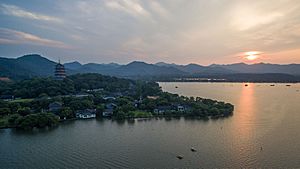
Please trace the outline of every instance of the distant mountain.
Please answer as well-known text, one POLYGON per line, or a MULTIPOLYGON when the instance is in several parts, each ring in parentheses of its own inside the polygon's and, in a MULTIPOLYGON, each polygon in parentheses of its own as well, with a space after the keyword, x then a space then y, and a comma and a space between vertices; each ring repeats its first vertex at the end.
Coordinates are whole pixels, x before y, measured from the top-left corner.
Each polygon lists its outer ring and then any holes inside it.
POLYGON ((33 54, 29 55, 25 55, 16 59, 0 58, 0 69, 1 71, 0 76, 5 76, 9 77, 13 79, 17 79, 28 78, 38 76, 50 76, 52 75, 54 71, 54 67, 56 63, 47 59, 36 54, 33 54))
POLYGON ((144 62, 141 62, 135 61, 125 65, 124 65, 116 69, 115 74, 115 75, 119 75, 128 77, 133 76, 178 76, 185 75, 186 73, 177 69, 173 67, 159 66, 152 64, 148 64, 144 62))
POLYGON ((32 72, 32 76, 49 76, 53 74, 56 63, 47 59, 36 54, 31 54, 33 55, 27 55, 17 58, 15 61, 19 66, 32 72))
POLYGON ((215 67, 217 68, 203 66, 195 64, 190 64, 182 66, 177 66, 177 68, 183 71, 187 72, 191 74, 227 74, 234 73, 234 72, 225 68, 219 67, 215 67))
POLYGON ((276 73, 281 74, 300 75, 300 64, 293 64, 283 65, 275 64, 263 63, 251 64, 251 65, 243 63, 239 63, 233 64, 223 65, 213 64, 209 66, 204 66, 196 64, 180 65, 164 63, 165 62, 159 62, 155 65, 162 66, 173 67, 185 72, 192 74, 229 74, 240 73, 261 74, 269 74, 276 73))
POLYGON ((27 70, 15 63, 15 59, 1 58, 0 59, 0 77, 8 77, 12 79, 17 79, 28 78, 32 72, 31 72, 28 70, 27 70))
MULTIPOLYGON (((261 63, 249 65, 244 63, 240 63, 225 65, 216 65, 204 66, 196 64, 181 65, 164 63, 165 62, 159 62, 155 64, 150 64, 143 62, 135 61, 125 65, 120 65, 115 63, 105 64, 90 63, 86 64, 81 64, 76 61, 75 62, 65 63, 67 74, 86 73, 98 73, 106 75, 121 77, 134 78, 167 79, 179 77, 192 77, 215 78, 220 78, 227 79, 231 81, 245 81, 249 80, 256 81, 264 81, 261 79, 266 79, 269 81, 293 81, 290 79, 300 79, 300 64, 281 65, 261 63)), ((9 58, 0 58, 0 77, 8 77, 12 79, 21 79, 35 77, 40 77, 53 76, 56 63, 41 56, 36 54, 32 54, 30 55, 26 55, 15 59, 9 58)))
POLYGON ((223 68, 234 71, 234 72, 245 73, 278 73, 296 75, 300 75, 300 64, 291 64, 285 65, 273 64, 259 63, 250 65, 243 63, 235 63, 237 64, 221 65, 212 65, 209 67, 216 68, 223 68))
POLYGON ((159 63, 155 63, 155 65, 160 66, 172 67, 173 66, 179 66, 173 63, 171 64, 163 62, 157 62, 159 63))
POLYGON ((78 63, 80 62, 75 61, 75 62, 66 63, 64 64, 65 68, 72 70, 75 70, 81 68, 82 64, 78 63))
POLYGON ((69 68, 72 72, 72 74, 77 73, 98 73, 106 75, 108 75, 112 72, 117 68, 121 66, 115 63, 105 64, 101 64, 91 63, 85 64, 83 65, 77 62, 70 62, 72 63, 68 63, 64 64, 66 68, 69 68))
POLYGON ((234 73, 236 72, 225 68, 219 67, 212 67, 204 66, 196 64, 180 65, 174 64, 168 64, 163 62, 159 62, 154 65, 169 67, 173 67, 177 69, 182 71, 191 75, 196 74, 229 74, 234 73))

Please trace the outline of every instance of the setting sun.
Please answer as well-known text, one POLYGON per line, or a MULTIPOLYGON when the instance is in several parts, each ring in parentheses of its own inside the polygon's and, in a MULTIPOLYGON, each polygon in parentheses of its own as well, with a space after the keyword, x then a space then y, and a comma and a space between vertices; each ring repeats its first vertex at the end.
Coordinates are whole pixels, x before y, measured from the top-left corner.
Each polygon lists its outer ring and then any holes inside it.
POLYGON ((260 52, 255 51, 251 51, 249 52, 245 52, 245 58, 250 61, 256 60, 259 56, 260 54, 260 52))

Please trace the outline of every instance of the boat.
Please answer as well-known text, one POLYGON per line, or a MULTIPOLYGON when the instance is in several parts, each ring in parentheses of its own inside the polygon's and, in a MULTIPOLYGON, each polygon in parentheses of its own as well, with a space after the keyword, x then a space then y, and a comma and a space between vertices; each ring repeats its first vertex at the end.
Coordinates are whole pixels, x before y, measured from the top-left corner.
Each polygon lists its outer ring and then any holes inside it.
POLYGON ((175 86, 175 88, 178 88, 178 86, 175 86))
POLYGON ((249 84, 245 84, 246 88, 248 85, 249 84))
POLYGON ((276 86, 273 84, 271 85, 269 86, 276 86))
POLYGON ((176 157, 181 160, 182 158, 183 160, 183 156, 181 155, 177 155, 176 157))
POLYGON ((292 85, 285 85, 289 87, 290 86, 292 85))
POLYGON ((192 146, 190 150, 193 152, 195 152, 198 151, 194 148, 192 146))

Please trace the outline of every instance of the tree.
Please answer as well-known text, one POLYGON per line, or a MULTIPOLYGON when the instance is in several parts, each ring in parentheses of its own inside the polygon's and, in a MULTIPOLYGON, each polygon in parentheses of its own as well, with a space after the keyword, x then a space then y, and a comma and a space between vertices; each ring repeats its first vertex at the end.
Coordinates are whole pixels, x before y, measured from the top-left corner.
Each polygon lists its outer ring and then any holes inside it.
POLYGON ((51 127, 57 125, 59 121, 58 120, 57 116, 54 115, 50 113, 39 113, 35 114, 32 114, 19 118, 16 121, 17 124, 16 125, 17 128, 26 129, 31 129, 35 127, 40 128, 47 127, 45 126, 51 127))
POLYGON ((102 117, 102 114, 105 109, 105 105, 103 104, 98 105, 96 107, 96 112, 97 110, 96 114, 97 112, 97 117, 102 117))
POLYGON ((17 110, 22 107, 20 105, 19 103, 11 102, 9 105, 10 110, 11 108, 11 113, 14 113, 12 114, 17 113, 17 110))
POLYGON ((19 114, 12 114, 8 119, 8 121, 9 125, 13 126, 17 125, 18 119, 19 121, 21 117, 22 118, 19 114))
POLYGON ((116 117, 118 120, 125 119, 126 115, 124 112, 120 111, 118 113, 117 111, 116 117))
POLYGON ((215 107, 214 107, 209 110, 211 114, 211 115, 215 116, 220 114, 220 111, 215 107))
POLYGON ((31 109, 28 107, 22 107, 24 108, 19 108, 17 111, 17 113, 21 115, 21 116, 25 116, 30 114, 31 113, 31 109))
POLYGON ((8 108, 0 108, 0 116, 5 115, 7 115, 11 113, 11 110, 8 108))
POLYGON ((66 118, 67 119, 73 118, 74 116, 74 115, 71 108, 69 107, 64 107, 59 113, 60 118, 62 119, 66 118))

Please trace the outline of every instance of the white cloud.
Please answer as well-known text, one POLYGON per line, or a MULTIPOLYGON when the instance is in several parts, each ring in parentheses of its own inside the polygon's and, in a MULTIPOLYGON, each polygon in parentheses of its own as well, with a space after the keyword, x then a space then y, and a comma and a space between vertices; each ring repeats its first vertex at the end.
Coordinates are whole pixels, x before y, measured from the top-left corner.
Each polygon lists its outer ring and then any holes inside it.
POLYGON ((169 12, 159 3, 156 1, 153 0, 149 1, 150 6, 153 11, 154 12, 160 16, 166 19, 168 19, 170 16, 169 12))
POLYGON ((0 28, 0 44, 26 44, 35 45, 52 47, 61 48, 71 48, 70 46, 65 44, 65 43, 58 41, 42 38, 35 35, 23 32, 10 29, 2 28, 0 28))
POLYGON ((54 17, 40 14, 27 11, 17 6, 5 4, 1 4, 1 9, 4 14, 13 16, 25 18, 37 20, 48 21, 57 22, 61 22, 61 19, 54 17))
POLYGON ((264 29, 264 27, 269 25, 280 24, 283 26, 293 20, 299 23, 299 14, 300 4, 292 0, 271 1, 269 0, 263 0, 259 1, 238 1, 235 3, 233 3, 231 8, 229 8, 230 15, 229 17, 232 28, 239 31, 255 31, 259 29, 264 29))
POLYGON ((139 2, 140 1, 134 0, 110 0, 105 2, 106 6, 110 8, 115 10, 119 10, 127 13, 131 15, 136 17, 141 16, 150 16, 150 13, 144 8, 143 7, 139 2))
POLYGON ((241 31, 249 30, 249 29, 264 25, 269 24, 284 16, 284 14, 279 12, 273 11, 275 12, 265 12, 265 13, 257 11, 257 9, 249 7, 249 6, 241 6, 239 7, 233 11, 233 18, 231 23, 234 28, 236 28, 241 31))

